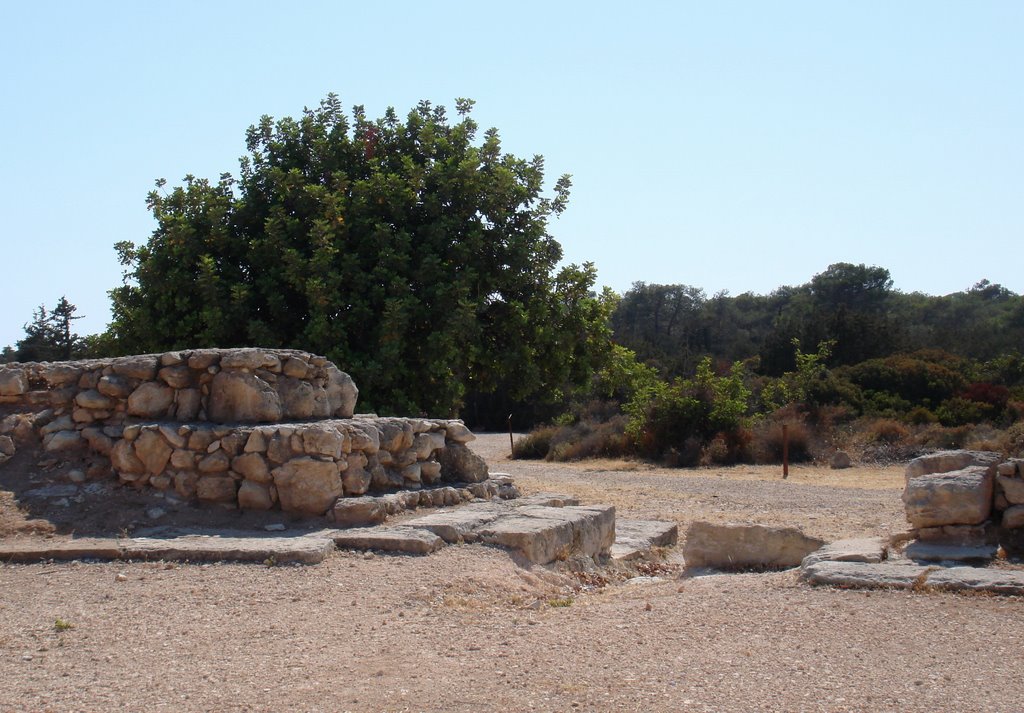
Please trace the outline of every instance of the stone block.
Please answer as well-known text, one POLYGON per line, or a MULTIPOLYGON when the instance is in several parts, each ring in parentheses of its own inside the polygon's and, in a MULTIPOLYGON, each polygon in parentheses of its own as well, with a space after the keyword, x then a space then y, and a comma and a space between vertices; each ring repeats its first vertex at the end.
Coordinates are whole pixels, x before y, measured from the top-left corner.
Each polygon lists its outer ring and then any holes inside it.
POLYGON ((773 527, 764 525, 718 524, 697 521, 693 523, 688 530, 683 554, 687 567, 708 567, 718 569, 770 568, 774 569, 798 567, 804 558, 825 544, 823 540, 806 536, 799 529, 791 527, 773 527))
POLYGON ((919 528, 961 524, 970 525, 983 523, 990 515, 992 509, 994 478, 994 463, 991 467, 983 465, 975 465, 949 472, 935 472, 909 478, 902 496, 906 511, 906 517, 913 527, 919 528))
POLYGON ((343 486, 338 468, 333 462, 317 460, 307 457, 300 457, 292 460, 271 471, 283 511, 318 516, 323 515, 343 493, 343 486))

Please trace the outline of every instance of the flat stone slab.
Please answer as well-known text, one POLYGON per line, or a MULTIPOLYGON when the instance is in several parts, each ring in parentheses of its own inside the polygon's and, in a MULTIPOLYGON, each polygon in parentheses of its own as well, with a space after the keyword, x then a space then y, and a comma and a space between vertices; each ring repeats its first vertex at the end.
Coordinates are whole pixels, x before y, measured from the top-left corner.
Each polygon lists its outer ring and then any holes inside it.
POLYGON ((832 561, 824 561, 802 568, 801 577, 812 584, 862 588, 894 588, 907 589, 923 585, 929 571, 929 567, 908 563, 867 563, 832 561))
POLYGON ((445 545, 444 540, 434 533, 427 530, 410 527, 376 527, 335 531, 333 542, 339 549, 366 550, 375 550, 394 553, 424 555, 436 551, 445 545))
POLYGON ((843 540, 827 544, 805 557, 802 561, 801 566, 806 567, 826 561, 873 563, 879 563, 886 559, 888 548, 884 538, 856 538, 843 540))
POLYGON ((935 571, 929 574, 926 582, 928 586, 955 591, 984 591, 1002 594, 1015 595, 1024 594, 1024 571, 993 568, 963 567, 953 567, 935 571))
POLYGON ((675 545, 678 539, 678 525, 672 522, 622 519, 616 519, 615 532, 615 541, 610 552, 612 558, 616 560, 627 561, 640 558, 650 552, 653 547, 669 547, 675 545))
POLYGON ((538 493, 532 495, 518 498, 512 504, 522 506, 532 506, 555 507, 577 506, 581 503, 577 497, 568 495, 552 493, 538 493))
POLYGON ((290 563, 315 564, 323 561, 335 547, 331 539, 321 534, 296 536, 265 536, 234 533, 221 535, 186 534, 178 537, 152 538, 148 537, 126 538, 78 538, 70 540, 14 540, 0 543, 0 560, 11 562, 32 562, 44 560, 59 560, 66 561, 80 559, 124 560, 128 559, 201 562, 220 561, 261 562, 269 560, 279 564, 290 563))
POLYGON ((510 512, 478 530, 482 542, 517 550, 533 563, 544 564, 577 555, 596 557, 608 556, 615 537, 615 506, 569 506, 561 508, 553 507, 527 506, 517 507, 510 512))
POLYGON ((903 555, 908 559, 919 562, 978 562, 987 563, 995 558, 998 548, 996 544, 988 545, 984 544, 978 545, 947 544, 935 542, 925 542, 917 540, 908 545, 905 549, 903 555))
POLYGON ((480 539, 476 531, 480 528, 494 521, 507 512, 507 508, 491 503, 469 504, 456 510, 441 511, 404 522, 404 526, 432 532, 449 544, 464 542, 475 542, 480 539))
POLYGON ((825 541, 806 536, 798 528, 734 523, 721 524, 699 521, 691 524, 688 530, 683 554, 687 567, 731 570, 749 568, 790 568, 799 566, 804 558, 824 545, 825 541))

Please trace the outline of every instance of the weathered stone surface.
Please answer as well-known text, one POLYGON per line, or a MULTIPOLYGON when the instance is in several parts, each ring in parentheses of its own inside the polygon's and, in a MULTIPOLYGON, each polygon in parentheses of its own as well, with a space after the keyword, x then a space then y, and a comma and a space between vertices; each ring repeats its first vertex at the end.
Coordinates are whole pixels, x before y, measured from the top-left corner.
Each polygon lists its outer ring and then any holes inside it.
POLYGON ((466 427, 462 421, 458 420, 450 420, 445 422, 445 428, 448 440, 458 443, 464 444, 475 440, 476 436, 466 427))
POLYGON ((435 461, 425 461, 418 464, 420 471, 420 477, 422 482, 428 484, 434 484, 440 479, 441 473, 441 464, 435 461))
POLYGON ((1007 502, 1012 505, 1024 505, 1024 479, 1015 477, 1010 477, 999 475, 996 478, 999 488, 1003 494, 1007 502))
POLYGON ((882 538, 856 538, 837 541, 827 544, 803 558, 801 566, 805 568, 822 561, 832 561, 874 563, 882 562, 886 558, 888 549, 886 541, 882 538))
POLYGON ((85 391, 79 392, 75 398, 75 403, 82 408, 93 409, 111 409, 116 403, 115 399, 107 396, 94 389, 90 389, 85 391))
POLYGON ((174 390, 155 382, 144 382, 135 389, 128 398, 128 411, 130 415, 146 418, 161 418, 165 416, 174 400, 174 390))
POLYGON ((217 450, 201 459, 196 468, 202 473, 219 473, 226 472, 230 467, 230 458, 223 450, 217 450))
POLYGON ((405 522, 407 526, 430 531, 442 538, 446 543, 473 542, 479 540, 479 535, 475 532, 482 527, 496 520, 508 511, 499 506, 488 503, 471 505, 454 510, 434 513, 405 522))
POLYGON ((519 498, 514 501, 513 506, 531 506, 554 507, 576 506, 580 504, 578 497, 563 494, 551 493, 537 493, 532 495, 519 498))
POLYGON ((280 363, 276 356, 255 348, 243 348, 230 351, 222 356, 219 363, 222 369, 246 369, 253 370, 273 366, 280 363))
POLYGON ((342 481, 336 465, 332 462, 316 460, 308 457, 294 459, 273 470, 272 475, 277 488, 282 510, 310 515, 323 515, 343 493, 342 481))
POLYGON ((434 451, 445 447, 445 434, 438 432, 424 432, 415 436, 411 447, 419 460, 427 460, 434 451))
POLYGON ((305 453, 312 455, 324 455, 337 459, 342 455, 345 438, 336 428, 322 424, 306 427, 302 432, 303 445, 305 453))
POLYGON ((178 390, 175 397, 175 418, 179 421, 186 422, 196 420, 200 414, 202 401, 202 395, 199 389, 191 388, 178 390))
POLYGON ((39 375, 44 379, 51 389, 71 386, 77 383, 83 373, 83 369, 72 362, 61 362, 42 365, 39 371, 39 375))
POLYGON ((995 557, 998 548, 996 544, 975 544, 971 545, 954 543, 928 542, 918 540, 909 544, 904 551, 905 557, 916 562, 964 562, 987 563, 995 557))
POLYGON ((638 520, 617 518, 615 525, 615 540, 610 552, 612 559, 626 561, 642 558, 655 547, 670 547, 676 544, 678 537, 678 525, 673 522, 638 520))
POLYGON ((199 476, 196 472, 176 472, 173 477, 174 487, 177 494, 186 499, 190 499, 195 497, 197 484, 199 476))
POLYGON ((909 478, 902 496, 908 521, 917 528, 962 524, 978 524, 986 520, 991 513, 993 496, 994 468, 976 465, 950 472, 937 472, 909 478))
POLYGON ((379 498, 367 497, 345 497, 338 499, 328 513, 328 518, 334 522, 337 526, 347 528, 381 524, 388 514, 383 502, 379 498))
POLYGON ((345 424, 345 429, 353 450, 358 450, 370 455, 376 454, 380 449, 380 441, 381 435, 379 430, 370 423, 363 421, 350 421, 345 424))
POLYGON ((58 452, 77 449, 83 446, 84 442, 77 430, 61 430, 50 434, 43 438, 43 443, 44 449, 48 452, 58 452))
POLYGON ((429 554, 443 547, 445 543, 440 537, 428 531, 404 527, 387 528, 377 527, 373 528, 357 529, 339 531, 332 536, 337 548, 359 550, 373 550, 409 554, 429 554))
POLYGON ((8 456, 13 456, 17 450, 13 439, 10 436, 4 435, 0 437, 0 454, 8 456))
POLYGON ((48 423, 40 428, 39 431, 40 435, 45 436, 58 431, 74 429, 74 422, 70 416, 64 415, 48 423))
POLYGON ((1024 505, 1015 505, 1008 508, 1003 512, 1002 523, 1002 527, 1009 529, 1015 529, 1024 528, 1024 505))
POLYGON ((114 373, 120 376, 147 381, 153 380, 156 376, 159 363, 159 357, 155 355, 142 355, 138 356, 121 357, 113 360, 111 366, 114 373))
POLYGON ((590 506, 557 508, 531 507, 519 508, 478 530, 483 542, 494 544, 516 550, 532 562, 542 564, 578 555, 597 557, 607 556, 614 541, 615 533, 615 511, 613 506, 590 506))
POLYGON ((229 476, 215 475, 206 475, 199 477, 196 486, 196 495, 201 502, 232 503, 236 502, 238 485, 236 481, 229 476))
POLYGON ((176 389, 182 389, 187 388, 193 384, 193 371, 186 365, 177 365, 175 366, 165 366, 159 370, 158 375, 167 385, 176 389))
POLYGON ((110 454, 111 465, 118 473, 143 474, 146 470, 145 464, 136 456, 131 442, 127 440, 119 440, 113 447, 110 454))
POLYGON ((951 567, 929 572, 926 582, 926 586, 953 591, 983 591, 1008 595, 1024 595, 1024 571, 993 568, 961 567, 951 567))
POLYGON ((372 480, 371 473, 359 464, 350 464, 342 474, 342 479, 345 495, 349 496, 356 495, 356 496, 366 494, 372 480))
POLYGON ((987 451, 954 450, 929 454, 913 459, 907 466, 904 476, 907 480, 929 474, 957 471, 964 469, 970 466, 981 466, 994 469, 1000 458, 999 454, 987 451))
POLYGON ((282 366, 282 373, 287 376, 298 379, 305 379, 309 373, 310 365, 304 360, 296 356, 292 356, 285 360, 282 366))
POLYGON ((240 508, 250 510, 258 510, 262 511, 271 509, 274 504, 274 499, 269 487, 267 485, 250 480, 244 480, 238 488, 237 497, 238 504, 240 508))
POLYGON ((249 453, 257 452, 260 453, 265 453, 267 449, 267 436, 262 430, 254 429, 250 434, 244 446, 244 452, 249 453))
POLYGON ((275 422, 282 420, 283 412, 279 395, 267 382, 251 373, 240 371, 221 371, 212 379, 207 410, 207 415, 210 420, 221 423, 242 422, 275 422))
POLYGON ((443 480, 465 482, 469 483, 482 482, 488 478, 488 469, 485 461, 463 444, 456 442, 449 444, 438 452, 437 457, 441 467, 441 475, 443 480))
POLYGON ((908 589, 922 585, 928 576, 929 567, 907 563, 866 563, 835 561, 823 561, 801 569, 801 577, 812 584, 864 588, 893 588, 908 589))
POLYGON ((235 472, 240 474, 247 480, 259 483, 270 483, 272 480, 270 473, 269 467, 262 455, 257 452, 250 452, 235 457, 231 462, 231 469, 235 472))
POLYGON ((106 396, 118 399, 125 398, 131 394, 134 388, 129 380, 125 377, 115 374, 109 374, 101 377, 97 384, 97 390, 102 394, 106 396))
POLYGON ((161 473, 168 463, 173 450, 160 435, 152 431, 148 430, 140 434, 134 443, 135 454, 143 464, 149 474, 154 475, 161 473))
POLYGON ((12 368, 0 368, 0 396, 19 396, 25 394, 28 390, 28 381, 23 370, 12 368))
POLYGON ((358 396, 358 389, 350 376, 332 365, 327 367, 327 380, 326 391, 330 416, 338 418, 352 418, 358 396))
POLYGON ((760 525, 726 524, 721 525, 699 521, 693 523, 688 530, 684 550, 684 558, 688 567, 709 567, 719 569, 764 568, 788 568, 798 566, 805 557, 825 544, 822 540, 804 535, 799 529, 790 527, 785 528, 760 525))
POLYGON ((281 399, 284 412, 292 419, 308 419, 314 417, 323 418, 329 416, 329 405, 326 392, 323 388, 316 387, 308 381, 304 381, 289 377, 281 377, 277 382, 276 387, 281 399))
POLYGON ((844 469, 852 467, 852 461, 849 455, 843 451, 837 451, 830 460, 830 467, 833 469, 844 469))

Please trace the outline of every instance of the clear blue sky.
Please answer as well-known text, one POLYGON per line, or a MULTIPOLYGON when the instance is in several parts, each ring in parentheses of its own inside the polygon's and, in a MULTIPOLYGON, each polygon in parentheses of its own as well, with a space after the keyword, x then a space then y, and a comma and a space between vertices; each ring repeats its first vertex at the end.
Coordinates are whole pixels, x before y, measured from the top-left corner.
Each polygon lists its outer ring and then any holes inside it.
POLYGON ((109 318, 106 291, 121 282, 113 244, 121 239, 144 243, 154 226, 143 201, 158 176, 175 185, 188 173, 211 178, 238 169, 246 128, 262 115, 296 115, 331 92, 377 116, 390 104, 403 114, 421 98, 452 106, 455 96, 475 98, 478 123, 499 128, 507 152, 545 155, 551 184, 560 173, 574 174, 570 209, 550 226, 570 262, 594 261, 601 283, 623 292, 635 281, 691 284, 708 291, 759 292, 806 281, 835 261, 887 266, 900 290, 944 294, 965 289, 984 277, 1024 293, 1024 2, 974 2, 462 2, 60 2, 0 0, 0 141, 3 149, 0 176, 0 346, 17 341, 35 306, 66 296, 88 317, 77 324, 80 334, 101 331, 109 318))

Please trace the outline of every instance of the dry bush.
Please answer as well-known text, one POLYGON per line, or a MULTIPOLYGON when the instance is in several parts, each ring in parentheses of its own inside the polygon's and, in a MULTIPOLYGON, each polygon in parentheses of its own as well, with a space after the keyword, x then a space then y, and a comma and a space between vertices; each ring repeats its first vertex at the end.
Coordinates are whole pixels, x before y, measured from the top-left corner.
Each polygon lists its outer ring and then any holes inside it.
POLYGON ((970 426, 962 426, 948 427, 934 424, 927 427, 918 434, 916 440, 919 445, 927 448, 940 449, 962 449, 974 428, 970 426))
POLYGON ((542 459, 546 458, 551 448, 552 440, 559 429, 554 426, 541 426, 525 436, 514 442, 512 451, 513 459, 542 459))
MULTIPOLYGON (((781 423, 774 421, 767 421, 760 424, 754 429, 751 447, 755 462, 765 464, 782 462, 783 453, 783 429, 781 423)), ((813 460, 813 439, 811 430, 804 422, 796 421, 788 424, 788 456, 790 462, 807 462, 813 460)))
POLYGON ((871 441, 893 445, 905 442, 910 437, 910 431, 906 426, 898 421, 891 419, 876 419, 868 425, 868 433, 871 441))

